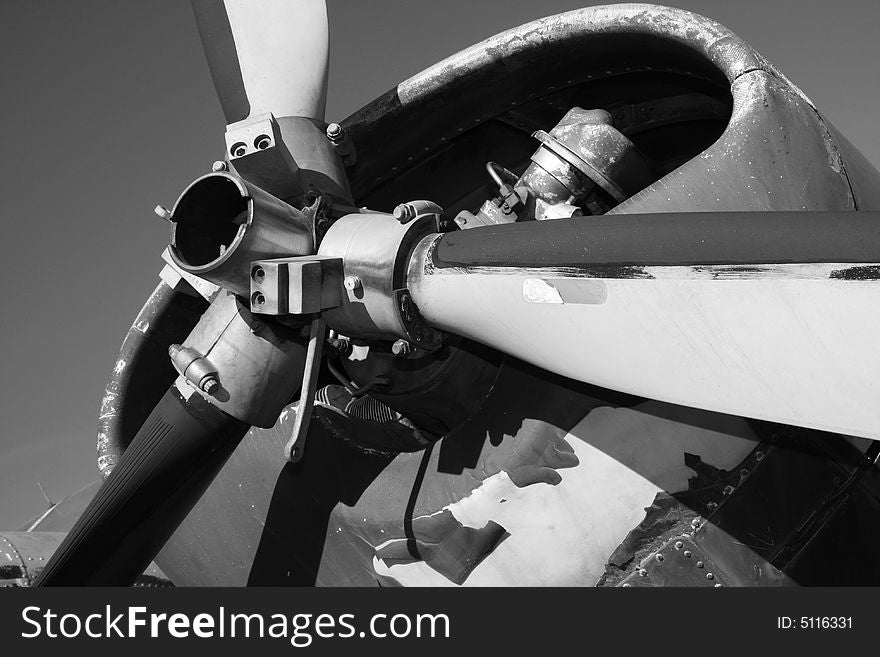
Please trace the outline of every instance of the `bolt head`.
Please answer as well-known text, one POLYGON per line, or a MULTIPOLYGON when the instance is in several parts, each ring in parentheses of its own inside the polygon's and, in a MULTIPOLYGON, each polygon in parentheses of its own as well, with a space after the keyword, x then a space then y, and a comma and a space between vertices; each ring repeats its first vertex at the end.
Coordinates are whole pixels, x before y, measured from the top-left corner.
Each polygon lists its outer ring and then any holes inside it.
POLYGON ((681 541, 676 541, 674 545, 674 546, 676 550, 680 550, 683 546, 683 542, 681 541))
POLYGON ((692 556, 692 552, 688 550, 685 550, 683 553, 686 558, 690 558, 692 556))
POLYGON ((200 389, 209 395, 214 393, 219 387, 219 381, 215 378, 211 376, 204 378, 200 383, 200 389))
POLYGON ((212 167, 212 172, 223 172, 228 170, 228 166, 227 162, 220 160, 213 162, 212 167))
POLYGON ((361 288, 362 284, 360 280, 357 276, 352 275, 345 277, 343 283, 345 288, 350 291, 354 291, 361 288))
POLYGON ((396 356, 405 356, 411 353, 412 349, 410 344, 407 340, 399 339, 393 343, 391 349, 392 353, 396 356))
POLYGON ((329 124, 326 129, 326 134, 329 139, 334 140, 340 139, 343 133, 343 128, 339 124, 334 122, 329 124))

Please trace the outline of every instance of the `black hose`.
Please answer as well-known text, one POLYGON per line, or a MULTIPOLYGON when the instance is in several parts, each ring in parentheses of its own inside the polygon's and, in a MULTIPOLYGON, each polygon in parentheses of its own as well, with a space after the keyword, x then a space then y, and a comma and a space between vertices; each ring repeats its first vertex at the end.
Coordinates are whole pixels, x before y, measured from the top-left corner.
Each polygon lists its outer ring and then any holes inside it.
POLYGON ((33 586, 129 586, 148 565, 200 498, 250 427, 219 410, 194 393, 186 401, 173 384, 154 408, 95 497, 56 551, 36 580, 33 586))

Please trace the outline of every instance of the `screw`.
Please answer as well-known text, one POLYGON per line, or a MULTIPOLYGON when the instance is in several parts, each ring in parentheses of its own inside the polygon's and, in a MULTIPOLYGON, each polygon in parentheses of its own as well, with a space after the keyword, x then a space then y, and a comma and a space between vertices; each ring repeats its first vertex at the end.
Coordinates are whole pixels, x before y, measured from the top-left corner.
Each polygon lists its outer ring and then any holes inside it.
POLYGON ((740 476, 743 477, 747 476, 749 474, 749 470, 745 468, 744 468, 740 470, 740 476))
POLYGON ((209 395, 214 393, 219 386, 219 382, 215 376, 211 375, 203 378, 199 385, 200 389, 209 395))
POLYGON ((400 357, 404 357, 410 354, 412 350, 410 343, 407 340, 399 339, 394 342, 391 348, 392 353, 396 356, 400 357))
POLYGON ((243 142, 235 142, 230 149, 230 154, 234 157, 240 157, 244 156, 247 152, 247 145, 243 142))
POLYGON ((645 569, 641 568, 638 570, 638 574, 640 577, 644 577, 647 575, 647 571, 645 569))
POLYGON ((265 150, 271 146, 271 140, 268 135, 263 134, 257 137, 254 142, 254 146, 259 150, 265 150))
POLYGON ((692 556, 692 552, 688 550, 684 550, 683 554, 686 558, 690 558, 692 556))
POLYGON ((262 283, 265 277, 266 273, 264 269, 258 265, 253 268, 252 273, 252 279, 258 283, 262 283))
POLYGON ((655 558, 657 562, 662 562, 664 559, 663 555, 659 553, 655 555, 655 558))
POLYGON ((707 503, 707 508, 709 511, 713 511, 718 508, 718 503, 713 501, 711 501, 707 503))
POLYGON ((411 205, 407 203, 402 203, 395 207, 393 214, 394 218, 402 224, 404 224, 412 220, 416 214, 415 208, 411 205))
POLYGON ((704 567, 704 563, 701 561, 697 561, 695 565, 696 565, 697 568, 702 568, 704 567))
POLYGON ((691 522, 692 527, 697 528, 701 522, 701 520, 702 520, 700 516, 696 516, 691 522))
POLYGON ((624 583, 620 586, 625 587, 631 587, 631 584, 629 583, 624 583))
POLYGON ((358 276, 353 275, 345 276, 343 283, 345 288, 350 291, 356 291, 362 288, 362 283, 358 276))
POLYGON ((212 167, 212 172, 221 172, 228 171, 228 166, 227 162, 220 160, 213 162, 212 167))
POLYGON ((717 583, 713 586, 716 588, 721 588, 723 585, 721 583, 717 583))
POLYGON ((757 451, 755 454, 755 460, 758 462, 762 461, 764 457, 764 453, 761 451, 757 451))
POLYGON ((681 541, 676 541, 674 545, 675 549, 678 550, 682 549, 683 545, 683 542, 681 541))
POLYGON ((726 496, 731 495, 734 491, 735 490, 733 486, 732 485, 728 485, 723 488, 722 493, 722 494, 726 496))
POLYGON ((710 572, 709 571, 706 575, 706 579, 710 580, 714 579, 714 574, 710 572))

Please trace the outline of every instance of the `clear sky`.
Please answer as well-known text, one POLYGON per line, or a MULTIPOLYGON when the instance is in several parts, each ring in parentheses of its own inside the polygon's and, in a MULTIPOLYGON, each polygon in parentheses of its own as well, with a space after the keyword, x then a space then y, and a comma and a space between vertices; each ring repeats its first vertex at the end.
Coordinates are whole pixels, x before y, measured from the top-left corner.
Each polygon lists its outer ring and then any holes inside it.
MULTIPOLYGON (((97 478, 94 443, 97 410, 106 380, 128 327, 157 280, 169 230, 151 211, 158 202, 170 206, 189 181, 206 172, 223 151, 224 122, 213 90, 188 1, 180 0, 5 0, 0 25, 2 144, 0 269, 8 291, 0 325, 0 530, 12 529, 45 508, 36 481, 56 500, 97 478)), ((880 5, 874 0, 766 0, 754 3, 707 0, 673 4, 714 18, 743 37, 801 87, 827 117, 876 165, 880 165, 880 44, 876 35, 880 5)), ((327 119, 338 121, 404 79, 444 57, 493 34, 532 19, 586 5, 589 0, 330 0, 331 64, 327 119)))

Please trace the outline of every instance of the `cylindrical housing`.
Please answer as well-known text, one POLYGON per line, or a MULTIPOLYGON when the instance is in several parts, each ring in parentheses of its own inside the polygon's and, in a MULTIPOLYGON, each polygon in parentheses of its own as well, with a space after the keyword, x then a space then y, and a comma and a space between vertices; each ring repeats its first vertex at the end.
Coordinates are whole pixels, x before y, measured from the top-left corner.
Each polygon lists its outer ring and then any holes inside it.
POLYGON ((306 354, 305 340, 299 341, 294 331, 271 320, 255 318, 244 303, 233 295, 221 292, 182 345, 204 356, 216 370, 219 386, 210 392, 195 390, 210 403, 231 416, 251 425, 266 428, 273 426, 285 404, 289 403, 301 384, 306 354))
POLYGON ((250 293, 250 262, 261 259, 309 255, 314 252, 315 237, 313 224, 303 213, 239 177, 225 172, 217 172, 200 177, 187 187, 174 206, 171 217, 174 224, 170 252, 173 262, 182 269, 244 296, 250 293))
POLYGON ((324 237, 318 255, 343 258, 345 288, 342 292, 342 305, 324 312, 324 317, 328 325, 346 336, 392 340, 402 338, 426 347, 434 346, 439 338, 433 330, 422 325, 416 309, 406 289, 406 272, 412 250, 422 237, 436 230, 435 215, 423 216, 403 225, 390 214, 348 214, 333 224, 324 237))

